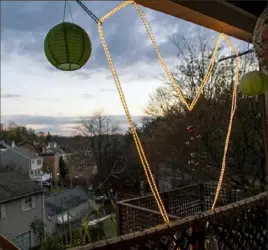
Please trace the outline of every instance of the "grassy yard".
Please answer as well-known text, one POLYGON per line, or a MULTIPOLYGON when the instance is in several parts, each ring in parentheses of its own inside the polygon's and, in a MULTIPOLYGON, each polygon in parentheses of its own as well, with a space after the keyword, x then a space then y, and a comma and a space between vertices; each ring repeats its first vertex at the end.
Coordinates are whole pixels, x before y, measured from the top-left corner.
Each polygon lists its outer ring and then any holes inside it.
POLYGON ((65 191, 65 189, 61 187, 52 187, 49 191, 50 194, 59 193, 65 191))
POLYGON ((101 223, 103 223, 103 227, 104 231, 106 234, 108 238, 116 237, 117 236, 117 232, 116 215, 114 214, 112 214, 112 217, 108 219, 103 222, 101 223))

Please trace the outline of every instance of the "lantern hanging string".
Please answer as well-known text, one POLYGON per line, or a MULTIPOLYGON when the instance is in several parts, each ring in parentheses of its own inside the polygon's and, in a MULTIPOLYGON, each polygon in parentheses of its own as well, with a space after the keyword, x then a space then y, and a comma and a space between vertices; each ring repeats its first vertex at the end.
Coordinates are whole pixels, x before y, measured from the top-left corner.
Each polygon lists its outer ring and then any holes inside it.
POLYGON ((65 0, 64 6, 63 21, 64 22, 65 21, 66 11, 66 7, 68 7, 68 10, 73 24, 74 22, 72 14, 70 7, 70 6, 67 0, 65 0))
POLYGON ((64 6, 63 19, 63 23, 65 21, 65 17, 66 11, 67 0, 65 0, 64 6))
POLYGON ((74 24, 74 22, 72 14, 69 3, 67 1, 67 5, 71 19, 74 24))

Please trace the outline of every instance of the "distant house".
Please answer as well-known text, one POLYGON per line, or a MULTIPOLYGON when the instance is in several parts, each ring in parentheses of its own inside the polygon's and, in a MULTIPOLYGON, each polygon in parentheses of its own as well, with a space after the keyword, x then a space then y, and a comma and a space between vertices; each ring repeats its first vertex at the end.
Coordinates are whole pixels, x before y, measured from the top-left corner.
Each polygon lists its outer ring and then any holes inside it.
POLYGON ((177 188, 180 186, 186 185, 190 185, 192 183, 192 179, 190 175, 186 173, 181 171, 178 168, 175 172, 174 169, 170 166, 160 165, 159 168, 157 177, 158 187, 160 192, 164 192, 172 189, 177 188))
POLYGON ((43 145, 42 151, 42 155, 44 159, 44 170, 50 172, 52 176, 52 178, 54 182, 58 182, 60 179, 59 172, 59 161, 60 157, 63 157, 64 161, 68 162, 70 155, 72 155, 71 153, 67 153, 59 147, 57 143, 55 142, 49 142, 47 146, 45 145, 43 145))
POLYGON ((44 222, 44 191, 40 186, 29 180, 25 177, 13 172, 0 173, 0 231, 2 235, 21 249, 26 250, 39 244, 38 240, 30 229, 30 224, 37 218, 44 222))
POLYGON ((74 154, 71 158, 70 156, 69 159, 67 166, 68 166, 68 177, 72 185, 89 185, 92 179, 97 173, 98 169, 96 165, 91 159, 85 157, 81 157, 74 154))
POLYGON ((15 146, 8 149, 1 154, 1 162, 2 166, 6 167, 10 167, 13 170, 17 171, 22 174, 29 177, 30 178, 38 176, 41 174, 43 163, 43 158, 37 154, 35 154, 24 148, 15 146))
POLYGON ((37 154, 41 156, 42 154, 42 149, 40 145, 34 141, 35 142, 27 141, 23 141, 25 142, 18 143, 17 146, 20 147, 24 148, 30 151, 34 154, 37 154))
POLYGON ((58 231, 61 231, 63 227, 63 224, 69 222, 74 226, 72 227, 80 226, 82 218, 90 213, 96 209, 94 200, 89 200, 88 193, 83 189, 79 187, 75 187, 77 188, 69 189, 63 192, 54 194, 45 198, 45 221, 47 233, 51 235, 58 231))
POLYGON ((47 146, 43 146, 43 151, 41 151, 45 154, 53 154, 57 155, 56 154, 63 157, 64 160, 67 161, 69 156, 69 155, 73 155, 71 153, 67 153, 62 149, 60 148, 56 142, 49 142, 47 146))

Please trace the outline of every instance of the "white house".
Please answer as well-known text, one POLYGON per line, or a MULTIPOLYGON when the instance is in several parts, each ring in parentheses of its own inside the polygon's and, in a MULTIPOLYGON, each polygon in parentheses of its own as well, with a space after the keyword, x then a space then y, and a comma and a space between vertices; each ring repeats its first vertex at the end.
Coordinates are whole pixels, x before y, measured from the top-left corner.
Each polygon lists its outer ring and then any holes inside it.
POLYGON ((27 149, 20 147, 18 147, 14 146, 9 148, 1 154, 1 165, 4 167, 8 167, 30 178, 34 178, 42 173, 43 159, 42 157, 37 154, 32 153, 32 152, 27 149))
POLYGON ((44 222, 44 192, 41 186, 14 172, 5 172, 0 174, 0 233, 7 239, 15 244, 20 249, 28 250, 32 247, 39 245, 39 241, 38 239, 31 229, 30 225, 35 219, 44 222))

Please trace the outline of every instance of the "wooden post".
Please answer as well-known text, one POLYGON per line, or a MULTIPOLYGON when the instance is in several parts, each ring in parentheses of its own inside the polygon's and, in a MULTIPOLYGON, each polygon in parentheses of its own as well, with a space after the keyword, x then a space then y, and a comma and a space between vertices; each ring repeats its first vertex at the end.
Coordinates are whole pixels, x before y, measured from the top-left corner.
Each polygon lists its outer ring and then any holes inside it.
MULTIPOLYGON (((266 93, 264 95, 264 130, 264 137, 265 155, 265 164, 263 164, 264 171, 263 172, 265 176, 264 175, 265 182, 266 180, 265 190, 268 190, 268 184, 267 186, 268 180, 268 91, 266 91, 266 93)), ((262 72, 263 72, 267 74, 268 74, 268 73, 262 70, 261 69, 261 66, 260 69, 262 72)))
POLYGON ((121 224, 120 226, 121 218, 121 213, 120 208, 121 210, 121 204, 119 203, 118 202, 116 198, 116 216, 117 232, 117 233, 118 238, 121 234, 121 224))
POLYGON ((199 185, 200 189, 199 191, 200 191, 199 195, 200 193, 200 209, 203 213, 205 210, 205 206, 204 191, 204 183, 202 183, 199 185))

